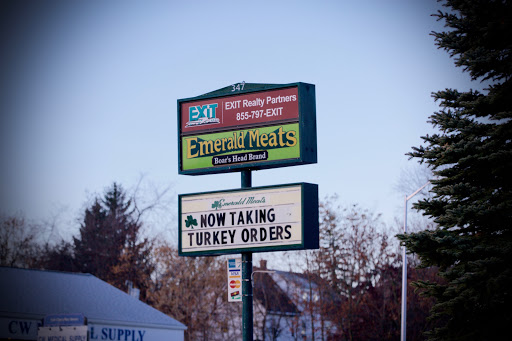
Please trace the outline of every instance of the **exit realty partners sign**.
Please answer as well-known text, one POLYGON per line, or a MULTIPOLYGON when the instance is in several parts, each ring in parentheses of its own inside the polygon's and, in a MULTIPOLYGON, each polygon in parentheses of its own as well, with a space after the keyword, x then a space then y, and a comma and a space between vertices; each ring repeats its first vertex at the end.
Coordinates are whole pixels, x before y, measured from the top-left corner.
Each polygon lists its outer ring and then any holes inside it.
POLYGON ((250 169, 254 170, 313 163, 317 163, 315 86, 307 83, 273 84, 239 83, 197 97, 178 100, 178 121, 179 141, 178 145, 179 163, 179 174, 196 175, 219 173, 250 169))
POLYGON ((318 196, 318 188, 317 184, 301 183, 285 185, 247 188, 214 192, 179 195, 179 256, 198 256, 247 252, 281 251, 288 250, 317 249, 319 245, 318 196))

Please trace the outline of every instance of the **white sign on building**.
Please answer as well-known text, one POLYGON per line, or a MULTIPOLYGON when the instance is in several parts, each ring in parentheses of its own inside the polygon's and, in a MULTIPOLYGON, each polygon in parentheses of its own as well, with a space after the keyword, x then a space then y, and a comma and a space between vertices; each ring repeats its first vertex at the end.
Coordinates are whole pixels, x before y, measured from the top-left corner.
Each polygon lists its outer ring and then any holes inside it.
POLYGON ((38 327, 38 332, 37 341, 86 341, 89 339, 87 337, 88 327, 85 325, 81 326, 64 326, 42 327, 38 327))

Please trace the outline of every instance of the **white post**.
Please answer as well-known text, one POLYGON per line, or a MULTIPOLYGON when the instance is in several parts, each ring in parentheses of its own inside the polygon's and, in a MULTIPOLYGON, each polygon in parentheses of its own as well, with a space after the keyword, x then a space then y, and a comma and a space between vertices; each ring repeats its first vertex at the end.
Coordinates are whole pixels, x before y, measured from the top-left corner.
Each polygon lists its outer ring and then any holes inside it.
MULTIPOLYGON (((402 258, 403 262, 402 275, 402 291, 401 314, 401 341, 406 341, 406 326, 407 304, 407 260, 406 249, 404 245, 402 248, 402 258)), ((425 184, 409 196, 405 195, 404 210, 404 234, 407 234, 407 205, 408 201, 417 194, 431 182, 429 180, 425 184)))
MULTIPOLYGON (((406 325, 407 303, 407 259, 406 250, 405 246, 402 246, 402 258, 403 262, 402 275, 402 288, 401 311, 401 341, 406 341, 406 325)), ((405 196, 404 222, 404 234, 408 233, 407 232, 407 196, 405 196)))

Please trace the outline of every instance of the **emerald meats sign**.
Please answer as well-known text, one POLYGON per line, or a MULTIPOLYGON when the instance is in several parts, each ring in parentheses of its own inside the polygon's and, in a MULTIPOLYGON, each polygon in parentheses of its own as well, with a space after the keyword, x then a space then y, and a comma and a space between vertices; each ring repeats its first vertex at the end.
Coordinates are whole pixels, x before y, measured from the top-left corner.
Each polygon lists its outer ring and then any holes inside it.
POLYGON ((255 252, 312 249, 318 248, 319 225, 318 220, 318 185, 306 183, 296 184, 250 188, 224 191, 179 195, 179 255, 184 256, 190 256, 255 252))
POLYGON ((244 169, 260 169, 316 163, 317 159, 316 136, 316 110, 314 85, 305 83, 297 83, 277 85, 271 84, 239 83, 236 88, 231 86, 197 97, 178 100, 178 122, 179 138, 178 149, 180 174, 196 175, 229 172, 244 169))

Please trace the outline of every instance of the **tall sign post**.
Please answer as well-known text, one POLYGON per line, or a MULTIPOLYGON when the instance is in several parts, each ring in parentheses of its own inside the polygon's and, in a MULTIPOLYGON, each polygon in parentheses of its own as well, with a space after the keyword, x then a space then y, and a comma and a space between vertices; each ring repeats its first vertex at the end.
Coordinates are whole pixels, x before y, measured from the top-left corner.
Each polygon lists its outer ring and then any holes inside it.
MULTIPOLYGON (((242 252, 242 325, 243 341, 253 341, 253 288, 251 278, 252 280, 252 252, 242 252)), ((250 170, 243 170, 241 173, 241 188, 252 188, 252 175, 250 170)))
POLYGON ((317 163, 315 86, 311 84, 303 83, 277 84, 262 84, 241 82, 200 96, 178 100, 178 173, 184 175, 205 175, 241 171, 241 189, 179 195, 179 256, 199 256, 241 253, 242 277, 242 334, 245 341, 253 341, 253 318, 252 253, 256 252, 313 249, 319 248, 318 185, 302 183, 262 187, 252 187, 252 170, 267 169, 317 163))

